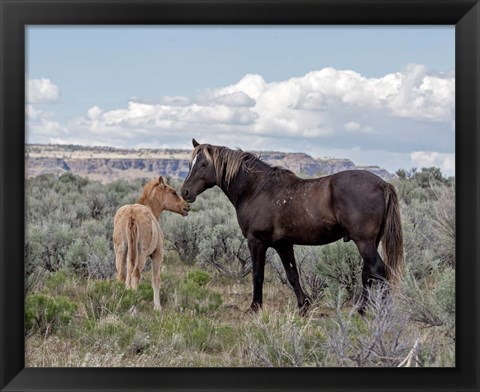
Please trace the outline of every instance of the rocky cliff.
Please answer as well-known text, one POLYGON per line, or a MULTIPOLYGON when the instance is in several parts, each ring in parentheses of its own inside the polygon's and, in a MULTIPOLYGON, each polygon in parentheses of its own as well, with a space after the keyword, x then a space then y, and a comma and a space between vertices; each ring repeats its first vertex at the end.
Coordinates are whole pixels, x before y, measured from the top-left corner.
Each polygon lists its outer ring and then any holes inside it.
MULTIPOLYGON (((188 172, 188 161, 192 150, 165 149, 161 150, 145 149, 136 150, 130 149, 119 149, 107 147, 94 147, 51 145, 27 145, 25 150, 26 168, 26 177, 33 177, 47 173, 59 174, 69 172, 103 182, 110 182, 121 178, 128 179, 143 177, 149 178, 159 175, 181 178, 185 178, 188 172)), ((392 174, 377 166, 357 166, 349 159, 314 158, 304 153, 262 152, 258 154, 262 159, 270 164, 284 167, 303 177, 312 177, 332 174, 344 170, 367 170, 387 180, 394 178, 392 174)))

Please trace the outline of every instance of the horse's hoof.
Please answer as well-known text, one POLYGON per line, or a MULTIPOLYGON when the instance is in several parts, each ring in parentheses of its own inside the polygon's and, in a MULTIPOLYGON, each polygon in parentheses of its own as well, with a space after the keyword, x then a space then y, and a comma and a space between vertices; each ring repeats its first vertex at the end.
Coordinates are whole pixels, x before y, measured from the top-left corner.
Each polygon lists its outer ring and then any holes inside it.
POLYGON ((306 298, 303 304, 299 306, 299 308, 301 316, 307 316, 310 308, 311 307, 311 303, 310 299, 306 298))
POLYGON ((250 307, 244 312, 247 314, 256 314, 260 309, 261 311, 261 305, 257 303, 252 303, 250 307))
POLYGON ((366 304, 363 302, 356 305, 357 309, 357 311, 360 315, 360 316, 364 317, 366 310, 366 304))

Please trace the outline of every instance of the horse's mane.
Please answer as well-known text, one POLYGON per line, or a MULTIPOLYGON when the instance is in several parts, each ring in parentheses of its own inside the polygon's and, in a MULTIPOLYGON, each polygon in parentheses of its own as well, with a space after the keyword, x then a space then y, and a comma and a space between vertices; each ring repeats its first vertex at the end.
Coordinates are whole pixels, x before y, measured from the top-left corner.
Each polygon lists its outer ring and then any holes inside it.
POLYGON ((144 186, 142 195, 139 198, 137 203, 139 204, 146 205, 146 203, 153 188, 157 185, 158 185, 158 180, 151 180, 144 186))
POLYGON ((274 166, 261 160, 260 157, 250 152, 245 152, 240 149, 234 150, 221 146, 217 146, 206 144, 201 144, 194 148, 192 155, 192 160, 199 152, 203 153, 208 161, 213 163, 216 173, 216 178, 219 185, 223 179, 227 187, 238 172, 243 169, 244 171, 257 174, 258 180, 262 179, 266 181, 277 179, 279 175, 286 174, 294 175, 292 171, 278 166, 274 166))

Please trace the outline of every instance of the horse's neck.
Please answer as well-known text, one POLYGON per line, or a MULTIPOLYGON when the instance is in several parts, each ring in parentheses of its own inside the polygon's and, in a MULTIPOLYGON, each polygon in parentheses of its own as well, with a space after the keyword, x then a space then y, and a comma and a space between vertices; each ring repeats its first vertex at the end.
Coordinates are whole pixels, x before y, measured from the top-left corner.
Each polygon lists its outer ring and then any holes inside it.
POLYGON ((160 203, 155 204, 148 200, 143 204, 150 209, 157 220, 159 219, 160 215, 163 210, 163 205, 160 205, 160 203))
POLYGON ((253 172, 248 172, 244 169, 240 168, 238 172, 232 179, 228 185, 222 180, 220 187, 227 197, 230 200, 234 207, 238 207, 238 206, 245 198, 249 194, 251 194, 251 188, 254 184, 256 179, 255 173, 255 169, 253 169, 253 172))

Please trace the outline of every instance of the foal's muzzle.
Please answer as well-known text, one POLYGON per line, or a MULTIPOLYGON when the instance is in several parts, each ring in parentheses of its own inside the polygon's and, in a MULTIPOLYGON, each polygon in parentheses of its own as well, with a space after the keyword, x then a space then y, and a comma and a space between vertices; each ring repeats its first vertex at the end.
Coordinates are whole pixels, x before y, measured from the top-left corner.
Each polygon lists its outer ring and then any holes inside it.
POLYGON ((186 204, 182 210, 182 214, 185 218, 186 215, 187 217, 190 210, 190 208, 188 204, 187 205, 186 204))

